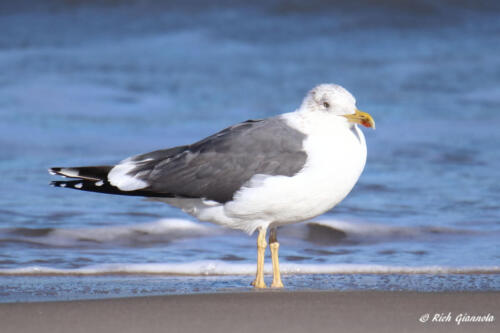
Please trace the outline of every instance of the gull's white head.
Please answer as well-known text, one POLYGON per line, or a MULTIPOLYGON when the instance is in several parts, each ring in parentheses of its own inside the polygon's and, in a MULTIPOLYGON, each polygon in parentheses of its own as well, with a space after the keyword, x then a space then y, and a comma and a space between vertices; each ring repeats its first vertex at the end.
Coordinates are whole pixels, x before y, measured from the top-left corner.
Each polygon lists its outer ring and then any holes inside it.
POLYGON ((342 117, 343 120, 347 119, 351 123, 358 123, 368 127, 375 128, 375 123, 371 116, 368 113, 362 112, 356 108, 356 100, 351 93, 341 86, 334 84, 322 84, 315 87, 307 94, 302 103, 301 110, 308 112, 326 112, 330 114, 342 117))

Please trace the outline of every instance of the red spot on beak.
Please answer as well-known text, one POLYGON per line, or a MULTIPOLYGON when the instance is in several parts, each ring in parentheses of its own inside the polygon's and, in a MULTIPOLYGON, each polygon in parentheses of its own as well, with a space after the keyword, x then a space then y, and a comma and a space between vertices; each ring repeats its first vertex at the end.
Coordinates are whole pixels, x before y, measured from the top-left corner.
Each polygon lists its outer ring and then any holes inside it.
POLYGON ((360 123, 364 126, 370 128, 372 127, 372 125, 369 121, 365 120, 364 120, 360 123))

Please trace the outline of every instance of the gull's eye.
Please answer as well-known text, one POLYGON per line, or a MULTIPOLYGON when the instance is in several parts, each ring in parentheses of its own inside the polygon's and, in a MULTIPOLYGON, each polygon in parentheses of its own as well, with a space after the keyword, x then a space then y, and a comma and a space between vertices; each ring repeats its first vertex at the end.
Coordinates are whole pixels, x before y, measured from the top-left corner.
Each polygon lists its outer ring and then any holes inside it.
POLYGON ((331 105, 327 102, 324 102, 323 105, 325 108, 329 108, 330 106, 331 105))

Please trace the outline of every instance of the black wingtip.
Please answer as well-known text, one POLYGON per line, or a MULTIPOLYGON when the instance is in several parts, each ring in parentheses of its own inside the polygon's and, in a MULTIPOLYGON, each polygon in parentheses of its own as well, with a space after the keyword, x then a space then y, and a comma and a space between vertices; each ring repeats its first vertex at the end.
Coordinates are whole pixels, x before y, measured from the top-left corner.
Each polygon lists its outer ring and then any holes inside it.
POLYGON ((80 179, 78 180, 74 180, 52 181, 49 185, 54 187, 74 189, 83 191, 92 192, 111 194, 118 195, 135 196, 152 197, 174 197, 174 195, 167 193, 159 193, 137 190, 139 191, 123 191, 106 181, 98 180, 100 181, 93 181, 80 179))
POLYGON ((52 181, 51 183, 50 181, 50 186, 55 187, 67 187, 68 183, 67 181, 52 181))
POLYGON ((48 169, 48 172, 52 175, 57 175, 61 170, 61 168, 59 167, 52 167, 48 169))

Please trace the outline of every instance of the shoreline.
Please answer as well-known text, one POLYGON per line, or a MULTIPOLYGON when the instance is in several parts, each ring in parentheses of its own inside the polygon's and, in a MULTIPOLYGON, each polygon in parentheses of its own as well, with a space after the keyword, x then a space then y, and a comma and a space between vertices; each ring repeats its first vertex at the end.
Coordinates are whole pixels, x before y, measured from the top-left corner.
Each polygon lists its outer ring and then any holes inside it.
POLYGON ((392 291, 280 291, 267 289, 263 291, 235 292, 223 292, 208 294, 194 294, 87 300, 0 304, 0 321, 3 333, 18 332, 130 332, 258 332, 263 331, 312 332, 423 332, 493 332, 499 329, 498 321, 500 292, 426 292, 392 291), (464 319, 466 315, 489 317, 489 322, 456 322, 457 315, 464 319), (440 321, 433 321, 435 315, 440 321), (427 315, 427 322, 422 322, 427 315))

